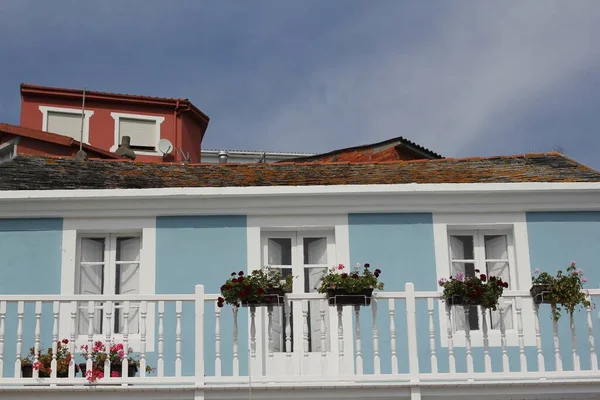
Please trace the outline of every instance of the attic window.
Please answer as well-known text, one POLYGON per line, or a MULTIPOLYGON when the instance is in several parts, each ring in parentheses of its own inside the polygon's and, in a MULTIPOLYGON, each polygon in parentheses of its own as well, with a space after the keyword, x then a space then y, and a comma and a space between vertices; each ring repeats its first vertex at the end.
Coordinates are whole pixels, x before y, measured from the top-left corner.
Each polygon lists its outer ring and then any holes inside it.
POLYGON ((18 138, 16 138, 2 144, 0 144, 0 164, 9 161, 17 155, 17 146, 18 138))
POLYGON ((115 120, 115 142, 110 151, 115 151, 125 135, 130 137, 130 147, 138 154, 148 154, 152 155, 157 153, 156 147, 160 138, 160 124, 164 121, 164 117, 115 113, 110 114, 115 120))
POLYGON ((87 110, 84 111, 83 126, 83 133, 82 130, 82 109, 74 109, 57 107, 39 106, 39 110, 43 113, 42 122, 42 130, 48 132, 65 136, 70 137, 78 141, 83 138, 82 142, 89 144, 89 121, 95 111, 87 110))

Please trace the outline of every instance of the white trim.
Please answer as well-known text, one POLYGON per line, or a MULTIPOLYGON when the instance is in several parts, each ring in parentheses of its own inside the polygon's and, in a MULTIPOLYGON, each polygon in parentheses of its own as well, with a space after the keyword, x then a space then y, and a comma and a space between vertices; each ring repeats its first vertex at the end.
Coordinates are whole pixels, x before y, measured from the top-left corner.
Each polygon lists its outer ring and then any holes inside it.
POLYGON ((0 145, 0 154, 7 153, 5 152, 10 152, 11 154, 11 159, 17 156, 18 152, 18 148, 17 146, 19 142, 20 138, 21 137, 15 137, 1 144, 0 145))
MULTIPOLYGON (((39 108, 40 112, 43 114, 42 119, 42 130, 47 132, 48 118, 48 112, 64 113, 69 114, 75 114, 81 116, 83 110, 79 109, 65 108, 60 107, 44 106, 40 105, 39 108)), ((89 145, 89 122, 90 118, 94 115, 94 111, 90 110, 84 110, 84 117, 83 138, 82 142, 89 145)), ((61 135, 60 133, 50 132, 53 133, 61 135)), ((75 138, 75 140, 79 141, 79 138, 75 138)))
POLYGON ((141 151, 135 150, 135 153, 141 155, 160 155, 156 147, 161 138, 160 131, 160 127, 165 118, 160 116, 156 116, 136 114, 129 114, 125 113, 111 112, 111 116, 114 120, 114 141, 113 145, 108 151, 113 152, 117 150, 120 144, 119 140, 120 134, 120 118, 149 121, 154 121, 156 125, 155 126, 155 133, 156 137, 155 144, 155 151, 141 151))
MULTIPOLYGON (((62 254, 61 283, 61 294, 66 295, 75 294, 75 282, 77 258, 78 235, 89 233, 104 233, 141 232, 140 271, 139 294, 154 294, 156 286, 156 218, 106 218, 102 219, 86 218, 63 219, 62 254)), ((148 304, 147 331, 147 352, 154 352, 154 309, 153 304, 148 304)), ((69 337, 70 321, 69 303, 61 304, 60 323, 60 337, 69 337)), ((139 335, 132 334, 129 339, 134 351, 139 351, 140 340, 139 335)), ((105 341, 103 335, 98 335, 97 340, 105 341)), ((81 339, 83 345, 88 339, 81 339)))
MULTIPOLYGON (((531 268, 530 264, 526 217, 525 213, 459 214, 453 214, 433 213, 434 247, 437 279, 448 278, 450 271, 448 232, 462 229, 511 230, 514 249, 514 257, 516 276, 514 281, 517 285, 508 289, 520 291, 529 290, 530 284, 531 268)), ((522 301, 522 312, 525 346, 535 346, 535 340, 533 302, 522 301)), ((516 313, 513 318, 513 330, 506 330, 507 346, 518 346, 516 313)), ((447 320, 444 303, 440 302, 438 309, 440 332, 447 332, 447 320)), ((483 347, 483 339, 481 331, 471 331, 472 346, 483 347)), ((500 346, 500 332, 489 329, 490 346, 495 347, 500 346)), ((465 347, 465 339, 464 332, 454 332, 454 346, 465 347)), ((441 347, 448 347, 447 336, 440 334, 441 347)), ((437 291, 442 292, 439 286, 437 291)))
POLYGON ((126 189, 22 191, 0 191, 0 217, 91 217, 186 215, 321 215, 360 212, 460 212, 471 213, 549 211, 600 211, 600 183, 514 183, 510 184, 426 184, 378 185, 303 186, 199 188, 126 189), (136 201, 121 201, 129 198, 136 201))

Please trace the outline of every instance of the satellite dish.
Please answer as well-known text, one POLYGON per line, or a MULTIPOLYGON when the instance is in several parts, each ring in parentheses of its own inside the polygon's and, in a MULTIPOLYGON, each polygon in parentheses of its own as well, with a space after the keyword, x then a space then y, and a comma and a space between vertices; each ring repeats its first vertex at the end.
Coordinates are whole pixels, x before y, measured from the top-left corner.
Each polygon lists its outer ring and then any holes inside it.
POLYGON ((158 143, 158 149, 163 155, 164 156, 168 154, 170 154, 173 149, 173 146, 171 142, 167 139, 160 139, 158 143))

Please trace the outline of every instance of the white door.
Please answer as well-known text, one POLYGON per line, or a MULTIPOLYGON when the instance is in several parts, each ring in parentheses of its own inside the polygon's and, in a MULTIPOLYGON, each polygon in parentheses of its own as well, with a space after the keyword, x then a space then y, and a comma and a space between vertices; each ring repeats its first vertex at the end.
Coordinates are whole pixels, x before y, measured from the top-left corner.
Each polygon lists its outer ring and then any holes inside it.
MULTIPOLYGON (((303 304, 299 301, 290 302, 267 309, 257 310, 257 341, 261 342, 261 354, 259 354, 262 373, 266 375, 308 375, 337 374, 339 370, 337 331, 337 315, 334 309, 318 300, 308 300, 303 304)), ((275 232, 262 234, 262 266, 273 268, 280 268, 284 276, 292 274, 294 277, 292 293, 296 294, 317 292, 321 278, 328 268, 336 264, 335 240, 332 232, 275 232)), ((351 333, 351 320, 349 312, 344 321, 344 330, 351 333)))

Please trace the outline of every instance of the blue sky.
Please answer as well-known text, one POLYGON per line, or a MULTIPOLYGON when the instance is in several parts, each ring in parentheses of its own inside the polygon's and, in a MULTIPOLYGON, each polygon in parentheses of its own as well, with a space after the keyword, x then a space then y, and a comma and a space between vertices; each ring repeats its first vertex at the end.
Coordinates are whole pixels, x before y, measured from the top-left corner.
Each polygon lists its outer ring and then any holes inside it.
POLYGON ((301 0, 135 1, 131 0, 73 1, 3 0, 0 4, 0 122, 19 123, 19 83, 24 83, 170 97, 186 97, 212 118, 203 147, 282 151, 317 152, 404 136, 448 157, 479 156, 548 151, 559 145, 567 155, 600 169, 600 1, 501 1, 301 0))

